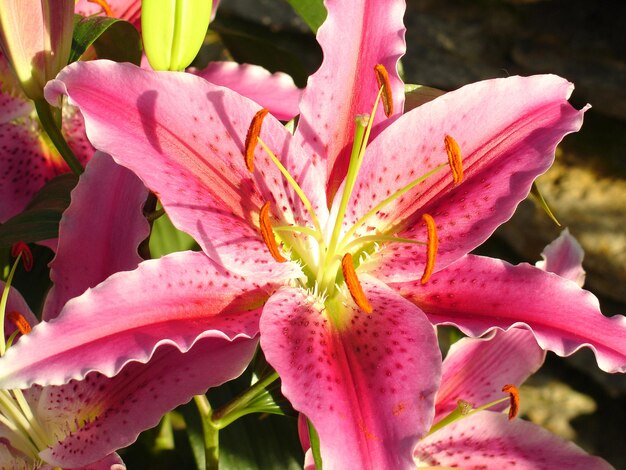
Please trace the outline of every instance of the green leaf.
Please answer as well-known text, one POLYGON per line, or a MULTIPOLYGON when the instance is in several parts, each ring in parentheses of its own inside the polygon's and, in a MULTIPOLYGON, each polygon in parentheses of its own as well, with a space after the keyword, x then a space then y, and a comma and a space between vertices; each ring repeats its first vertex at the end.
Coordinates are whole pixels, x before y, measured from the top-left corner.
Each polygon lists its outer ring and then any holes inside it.
POLYGON ((113 60, 119 62, 129 62, 139 65, 141 60, 141 39, 138 31, 133 25, 120 19, 102 16, 84 17, 80 15, 75 15, 74 29, 69 64, 79 59, 92 44, 99 58, 113 60))
POLYGON ((36 195, 24 211, 10 219, 0 227, 0 246, 9 246, 18 241, 29 243, 50 239, 57 238, 58 234, 58 226, 63 212, 70 204, 70 193, 79 179, 74 175, 69 173, 58 176, 47 183, 36 195))
POLYGON ((558 221, 545 200, 538 187, 536 183, 537 182, 533 182, 531 189, 531 194, 543 209, 549 217, 556 225, 560 227, 562 225, 558 221))
POLYGON ((319 436, 316 430, 311 422, 307 418, 307 423, 311 448, 316 470, 322 470, 322 466, 323 464, 321 455, 320 446, 319 436))
POLYGON ((300 17, 301 17, 315 34, 318 29, 325 20, 327 15, 327 12, 324 6, 323 0, 286 0, 300 17))
POLYGON ((193 249, 198 246, 191 236, 175 228, 166 214, 154 221, 149 244, 151 257, 155 259, 170 253, 193 249))
POLYGON ((405 112, 409 111, 430 101, 446 93, 445 91, 421 85, 409 84, 405 84, 405 112))

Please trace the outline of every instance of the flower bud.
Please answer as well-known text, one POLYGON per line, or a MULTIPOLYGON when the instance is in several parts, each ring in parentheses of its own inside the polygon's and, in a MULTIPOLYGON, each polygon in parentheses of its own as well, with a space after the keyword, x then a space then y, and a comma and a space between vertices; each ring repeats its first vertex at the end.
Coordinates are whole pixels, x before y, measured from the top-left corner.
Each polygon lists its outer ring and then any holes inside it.
POLYGON ((212 0, 142 0, 142 31, 144 50, 151 66, 156 70, 182 70, 190 64, 197 54, 204 40, 211 16, 212 0))
POLYGON ((0 46, 18 80, 27 96, 35 101, 43 98, 43 89, 48 80, 53 79, 68 62, 72 40, 74 5, 74 0, 0 0, 0 46))

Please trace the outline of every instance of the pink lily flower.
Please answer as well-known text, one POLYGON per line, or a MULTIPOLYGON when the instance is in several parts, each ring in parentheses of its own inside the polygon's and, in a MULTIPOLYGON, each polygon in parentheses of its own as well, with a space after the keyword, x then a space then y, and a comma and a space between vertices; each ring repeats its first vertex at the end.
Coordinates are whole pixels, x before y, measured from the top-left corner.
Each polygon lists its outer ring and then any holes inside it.
MULTIPOLYGON (((224 340, 223 335, 208 334, 206 339, 198 342, 192 351, 184 355, 172 345, 165 345, 154 352, 148 365, 135 363, 125 364, 113 379, 98 373, 89 373, 80 380, 72 380, 61 386, 32 386, 20 391, 14 387, 0 390, 0 396, 10 402, 21 393, 30 407, 29 427, 11 427, 13 415, 6 415, 7 422, 0 422, 0 468, 33 468, 36 464, 45 463, 44 467, 109 469, 114 464, 122 464, 115 450, 132 443, 140 432, 156 425, 165 412, 187 401, 191 396, 205 392, 208 387, 218 385, 239 375, 248 364, 258 341, 243 337, 224 340), (215 360, 215 364, 207 365, 207 359, 215 360), (203 374, 194 373, 202 367, 203 374)), ((134 174, 116 164, 105 154, 96 153, 72 194, 72 201, 61 221, 57 254, 51 265, 51 276, 55 285, 46 299, 42 316, 47 321, 35 326, 38 330, 53 327, 56 316, 66 302, 116 272, 135 269, 141 260, 137 252, 138 246, 150 231, 142 210, 148 192, 134 174)), ((17 312, 33 327, 37 322, 23 298, 13 289, 10 294, 7 312, 17 312)), ((31 340, 30 333, 19 338, 18 344, 27 344, 31 340)), ((9 322, 6 334, 11 334, 16 327, 9 322)), ((0 415, 5 415, 6 407, 0 401, 0 415)), ((100 317, 99 323, 110 320, 100 317)))
MULTIPOLYGON (((474 468, 506 468, 511 465, 523 469, 551 468, 586 469, 611 469, 610 465, 602 459, 590 456, 577 446, 550 433, 539 426, 519 419, 509 419, 499 411, 505 410, 506 404, 499 404, 488 409, 459 419, 430 433, 417 444, 413 454, 419 467, 436 466, 474 468)), ((442 383, 437 396, 434 423, 439 422, 457 408, 459 400, 469 403, 474 408, 496 401, 502 396, 501 387, 506 384, 520 385, 544 363, 545 352, 539 348, 531 332, 525 329, 512 328, 507 331, 497 331, 491 337, 482 339, 465 338, 452 345, 443 363, 442 383)), ((566 228, 559 237, 546 247, 542 255, 545 260, 535 263, 537 267, 582 285, 584 281, 584 271, 582 267, 583 249, 566 228)))
POLYGON ((330 468, 413 468, 412 448, 429 430, 441 373, 441 360, 432 324, 453 323, 472 336, 515 326, 530 328, 541 346, 566 356, 585 344, 594 348, 601 367, 612 372, 626 370, 626 321, 602 317, 596 299, 572 282, 528 265, 512 266, 502 261, 465 254, 483 242, 528 194, 532 181, 550 167, 558 141, 581 126, 582 114, 566 103, 573 86, 556 76, 514 77, 477 83, 445 95, 403 115, 403 85, 395 69, 404 50, 403 1, 327 2, 328 18, 317 34, 325 56, 321 69, 311 76, 301 102, 298 126, 293 135, 270 114, 259 125, 260 106, 234 92, 188 74, 155 72, 105 61, 71 64, 47 87, 45 96, 54 103, 64 94, 83 113, 90 142, 136 173, 158 196, 175 225, 193 236, 204 251, 179 253, 141 263, 135 271, 119 273, 67 304, 55 322, 36 329, 0 361, 0 386, 25 387, 31 384, 62 384, 94 370, 112 378, 129 360, 146 363, 163 344, 172 344, 187 355, 209 334, 260 336, 265 356, 281 376, 283 392, 295 408, 308 416, 319 433, 324 464, 330 468), (358 131, 353 153, 354 119, 365 112, 373 116, 370 139, 363 142, 358 131), (379 89, 373 70, 379 63, 390 73, 387 80, 378 66, 387 108, 372 113, 379 89), (460 178, 459 152, 463 160, 465 179, 460 178), (454 175, 445 169, 450 158, 454 175))

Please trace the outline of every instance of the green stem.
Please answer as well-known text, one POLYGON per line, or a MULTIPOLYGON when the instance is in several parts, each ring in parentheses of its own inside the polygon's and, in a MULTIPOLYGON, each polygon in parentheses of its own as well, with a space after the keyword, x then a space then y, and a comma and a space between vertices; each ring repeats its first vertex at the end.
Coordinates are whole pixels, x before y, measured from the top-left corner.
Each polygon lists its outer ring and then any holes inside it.
POLYGON ((6 307, 7 307, 9 293, 13 278, 17 267, 23 254, 19 253, 16 258, 13 264, 5 282, 5 285, 0 298, 0 357, 4 355, 6 351, 7 346, 5 342, 5 330, 4 326, 5 322, 6 307))
POLYGON ((239 395, 230 402, 218 410, 213 415, 212 422, 219 430, 229 425, 239 417, 243 415, 240 410, 257 397, 262 391, 280 377, 275 371, 258 381, 248 389, 239 395))
POLYGON ((217 470, 219 467, 219 428, 215 426, 212 419, 213 411, 207 398, 205 395, 196 395, 194 399, 201 418, 203 429, 205 456, 205 460, 206 470, 217 470))
POLYGON ((82 166, 64 138, 61 131, 54 118, 50 105, 45 100, 37 100, 34 103, 40 121, 43 128, 58 151, 74 174, 80 176, 84 170, 82 166))

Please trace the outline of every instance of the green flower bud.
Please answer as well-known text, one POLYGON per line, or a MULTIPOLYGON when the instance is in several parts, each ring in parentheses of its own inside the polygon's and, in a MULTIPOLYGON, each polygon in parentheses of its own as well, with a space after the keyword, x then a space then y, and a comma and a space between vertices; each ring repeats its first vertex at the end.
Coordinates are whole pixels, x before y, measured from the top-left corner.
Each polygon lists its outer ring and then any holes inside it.
POLYGON ((142 30, 144 50, 151 66, 156 70, 181 70, 187 67, 196 56, 204 40, 210 19, 212 4, 212 0, 142 0, 142 30))

